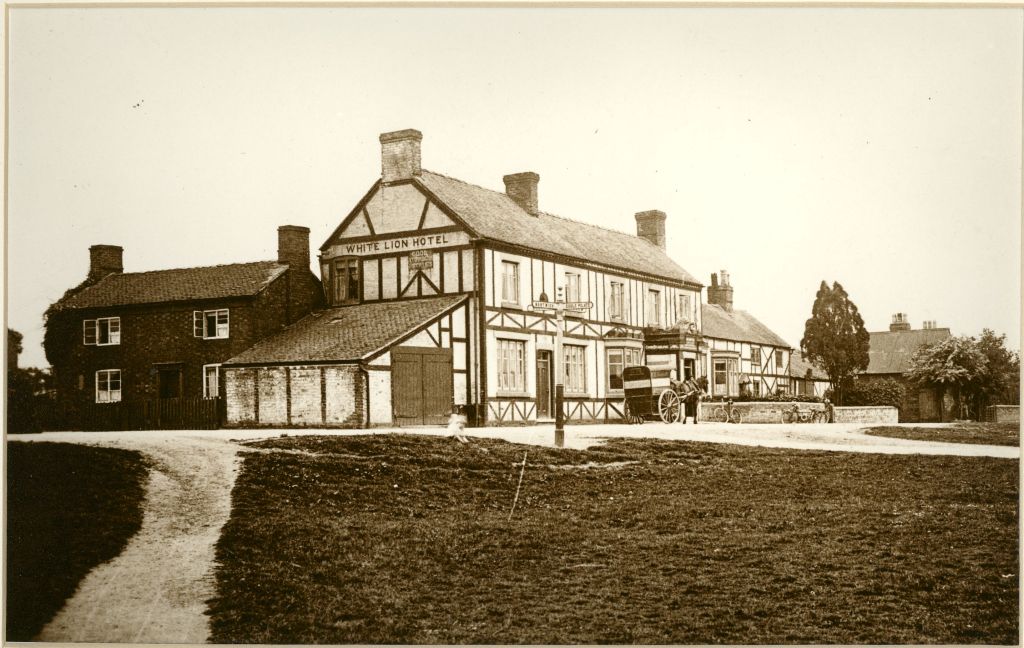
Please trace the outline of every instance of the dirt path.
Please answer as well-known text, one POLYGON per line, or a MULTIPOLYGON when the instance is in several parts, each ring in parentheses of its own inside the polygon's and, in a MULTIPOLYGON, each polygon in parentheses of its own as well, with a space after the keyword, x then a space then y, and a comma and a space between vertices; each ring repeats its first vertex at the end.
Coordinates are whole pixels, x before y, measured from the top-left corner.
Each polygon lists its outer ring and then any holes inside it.
POLYGON ((42 434, 32 440, 76 442, 140 450, 154 461, 146 494, 142 527, 118 557, 93 569, 80 584, 78 590, 35 640, 61 642, 205 643, 210 635, 205 601, 214 594, 214 546, 230 513, 230 495, 238 468, 237 445, 225 439, 190 436, 168 438, 158 433, 85 434, 42 434))

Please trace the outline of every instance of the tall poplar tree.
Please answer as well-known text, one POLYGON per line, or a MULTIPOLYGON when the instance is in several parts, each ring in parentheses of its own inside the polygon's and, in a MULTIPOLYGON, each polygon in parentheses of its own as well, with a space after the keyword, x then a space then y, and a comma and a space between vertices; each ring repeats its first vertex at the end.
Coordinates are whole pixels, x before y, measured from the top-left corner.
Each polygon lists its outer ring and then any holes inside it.
POLYGON ((813 305, 811 317, 806 321, 804 335, 800 343, 801 351, 806 359, 822 368, 828 375, 835 401, 842 405, 845 391, 854 375, 867 368, 869 360, 869 335, 857 308, 841 285, 835 281, 830 289, 826 281, 822 281, 813 305))

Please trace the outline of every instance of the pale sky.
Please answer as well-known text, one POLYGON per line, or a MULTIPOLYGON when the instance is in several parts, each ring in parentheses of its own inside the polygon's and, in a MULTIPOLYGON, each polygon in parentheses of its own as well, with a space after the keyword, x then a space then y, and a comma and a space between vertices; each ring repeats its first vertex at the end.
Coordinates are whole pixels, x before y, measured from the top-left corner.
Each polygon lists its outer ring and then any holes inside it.
POLYGON ((26 335, 21 366, 46 366, 41 346, 43 310, 86 276, 90 244, 122 245, 126 272, 275 258, 278 224, 310 226, 313 253, 380 175, 378 134, 407 127, 423 131, 423 167, 500 191, 505 173, 537 171, 541 210, 635 234, 634 212, 657 208, 667 212, 668 253, 706 285, 712 271, 729 270, 736 303, 797 347, 820 281, 840 281, 858 306, 869 330, 887 330, 892 312, 907 312, 915 329, 926 319, 968 336, 992 327, 1019 348, 1021 227, 1022 9, 692 9, 14 8, 10 10, 7 253, 8 325, 26 335))

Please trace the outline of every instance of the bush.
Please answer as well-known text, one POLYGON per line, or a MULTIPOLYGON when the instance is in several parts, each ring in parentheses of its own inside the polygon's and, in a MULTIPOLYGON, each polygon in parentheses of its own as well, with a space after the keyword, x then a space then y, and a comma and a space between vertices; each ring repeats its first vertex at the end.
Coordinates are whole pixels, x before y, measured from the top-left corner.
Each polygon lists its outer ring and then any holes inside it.
POLYGON ((41 430, 40 424, 36 409, 36 398, 33 393, 35 386, 25 370, 13 369, 8 372, 8 393, 7 429, 9 433, 35 433, 41 430))
POLYGON ((846 394, 846 404, 853 406, 886 406, 901 407, 905 392, 904 386, 899 382, 890 378, 885 379, 867 381, 855 380, 846 394))

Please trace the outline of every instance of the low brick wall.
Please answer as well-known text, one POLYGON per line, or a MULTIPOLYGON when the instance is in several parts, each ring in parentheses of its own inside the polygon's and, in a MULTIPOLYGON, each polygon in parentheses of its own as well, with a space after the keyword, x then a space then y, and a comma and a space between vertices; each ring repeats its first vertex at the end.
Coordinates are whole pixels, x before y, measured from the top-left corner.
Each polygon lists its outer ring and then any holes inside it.
MULTIPOLYGON (((786 402, 767 402, 755 401, 733 403, 733 409, 739 411, 742 423, 785 423, 784 412, 792 410, 794 403, 790 401, 786 402)), ((700 421, 710 421, 712 411, 719 407, 724 407, 726 403, 718 402, 701 402, 700 421)), ((805 403, 798 403, 798 408, 802 411, 824 411, 824 405, 820 403, 805 403)))
POLYGON ((1019 423, 1019 405, 994 405, 986 408, 985 413, 985 419, 987 422, 1008 423, 1019 423))
POLYGON ((899 419, 899 409, 891 406, 838 406, 834 408, 833 422, 841 423, 897 424, 899 419))

